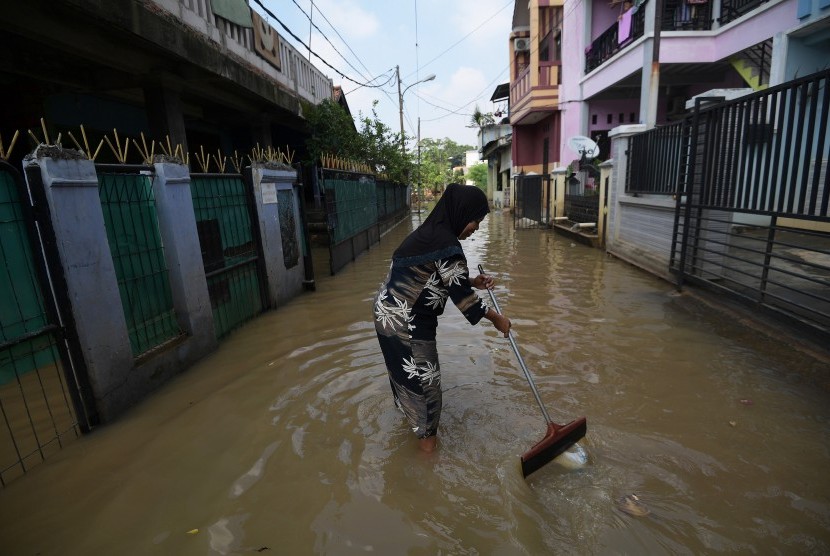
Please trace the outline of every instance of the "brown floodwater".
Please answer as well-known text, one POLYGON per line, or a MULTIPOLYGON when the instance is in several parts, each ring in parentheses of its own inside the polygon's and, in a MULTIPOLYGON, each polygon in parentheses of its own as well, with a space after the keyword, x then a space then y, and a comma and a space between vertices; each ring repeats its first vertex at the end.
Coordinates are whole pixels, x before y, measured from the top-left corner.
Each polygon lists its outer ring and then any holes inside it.
POLYGON ((84 437, 0 491, 0 555, 401 554, 827 554, 830 550, 830 401, 827 363, 793 349, 785 339, 771 340, 736 320, 711 310, 641 270, 546 230, 514 230, 508 214, 493 214, 464 246, 471 266, 481 264, 496 277, 498 303, 513 320, 516 339, 553 420, 561 422, 586 415, 589 433, 580 443, 589 460, 578 468, 551 462, 526 480, 521 477, 519 455, 544 436, 545 424, 509 344, 486 321, 472 328, 452 306, 438 325, 444 404, 437 453, 424 456, 393 403, 373 327, 371 299, 388 266, 390 253, 413 225, 407 222, 390 231, 377 246, 332 278, 317 260, 318 288, 240 328, 212 354, 116 422, 84 437))

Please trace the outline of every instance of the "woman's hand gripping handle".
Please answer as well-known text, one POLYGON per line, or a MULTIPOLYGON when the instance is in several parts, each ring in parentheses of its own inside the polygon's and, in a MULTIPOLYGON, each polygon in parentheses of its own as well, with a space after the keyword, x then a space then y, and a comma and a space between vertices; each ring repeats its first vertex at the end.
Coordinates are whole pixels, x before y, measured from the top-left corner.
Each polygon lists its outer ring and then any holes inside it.
POLYGON ((496 329, 503 334, 506 339, 509 335, 512 324, 509 318, 502 314, 492 291, 495 283, 492 277, 485 274, 482 265, 478 265, 480 275, 475 278, 472 282, 474 286, 480 289, 487 289, 495 309, 489 307, 484 317, 492 322, 496 329))

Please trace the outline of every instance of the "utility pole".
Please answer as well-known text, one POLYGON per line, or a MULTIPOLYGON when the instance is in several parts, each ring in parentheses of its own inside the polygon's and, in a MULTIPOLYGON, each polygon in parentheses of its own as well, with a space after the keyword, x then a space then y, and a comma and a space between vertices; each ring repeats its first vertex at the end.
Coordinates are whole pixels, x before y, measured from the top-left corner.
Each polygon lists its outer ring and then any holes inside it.
POLYGON ((417 199, 417 206, 419 217, 420 219, 421 209, 421 190, 422 186, 421 177, 421 149, 420 138, 421 140, 420 127, 421 120, 418 116, 417 139, 417 150, 418 172, 417 191, 416 189, 417 199))
POLYGON ((660 41, 662 25, 662 11, 663 1, 658 1, 654 3, 655 7, 654 26, 653 33, 651 71, 649 83, 649 93, 646 118, 646 125, 649 130, 656 126, 660 76, 660 41))
POLYGON ((309 29, 308 52, 308 59, 311 63, 311 51, 312 27, 312 23, 314 4, 314 0, 311 0, 311 4, 309 14, 309 29))
POLYGON ((436 74, 431 74, 425 78, 411 84, 401 91, 401 81, 400 77, 399 66, 396 66, 396 72, 399 100, 399 111, 401 135, 401 149, 403 154, 405 154, 405 136, 403 112, 403 96, 409 88, 420 83, 433 80, 436 78, 436 74))
POLYGON ((396 65, 396 72, 399 102, 400 131, 401 135, 400 139, 402 152, 405 153, 404 127, 403 114, 403 95, 401 91, 401 81, 400 76, 399 67, 400 66, 396 65))

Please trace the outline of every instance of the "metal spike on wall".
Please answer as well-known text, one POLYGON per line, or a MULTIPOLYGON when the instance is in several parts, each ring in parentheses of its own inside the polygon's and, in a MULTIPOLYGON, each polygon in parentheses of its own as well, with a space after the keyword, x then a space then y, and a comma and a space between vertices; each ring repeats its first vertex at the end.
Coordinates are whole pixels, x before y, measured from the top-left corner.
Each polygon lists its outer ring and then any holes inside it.
POLYGON ((122 146, 116 129, 114 127, 113 132, 115 142, 115 146, 106 134, 104 138, 119 163, 126 164, 129 148, 129 139, 126 139, 123 146, 122 146))
POLYGON ((42 141, 30 128, 27 131, 30 137, 34 140, 35 146, 42 144, 50 145, 50 141, 45 121, 45 120, 42 116, 40 119, 41 129, 43 133, 43 137, 42 141))
POLYGON ((0 135, 0 157, 4 160, 9 160, 12 151, 14 147, 19 134, 19 130, 15 130, 15 132, 13 136, 10 144, 7 150, 4 147, 2 139, 2 135, 0 135))
POLYGON ((83 146, 79 143, 70 130, 68 134, 70 138, 76 146, 78 150, 86 156, 90 160, 94 161, 104 143, 104 139, 101 139, 95 152, 92 154, 86 134, 84 126, 82 124, 80 128, 83 141, 83 146))
POLYGON ((218 168, 220 173, 225 173, 227 156, 223 155, 222 154, 220 149, 217 149, 217 153, 213 157, 216 164, 218 168))
POLYGON ((210 156, 205 157, 204 151, 204 147, 200 145, 200 152, 195 153, 195 157, 203 173, 208 173, 209 170, 210 156))
POLYGON ((141 132, 140 137, 141 137, 142 145, 139 145, 137 141, 133 138, 133 142, 140 153, 142 157, 144 164, 149 166, 153 164, 154 152, 155 146, 155 142, 156 141, 152 140, 150 149, 147 148, 147 144, 143 132, 141 132))

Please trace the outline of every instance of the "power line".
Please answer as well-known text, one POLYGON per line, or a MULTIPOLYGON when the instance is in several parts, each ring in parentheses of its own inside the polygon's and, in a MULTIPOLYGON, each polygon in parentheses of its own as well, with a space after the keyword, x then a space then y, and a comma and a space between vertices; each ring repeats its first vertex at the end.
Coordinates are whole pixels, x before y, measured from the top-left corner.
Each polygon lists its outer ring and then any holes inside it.
POLYGON ((371 87, 381 87, 378 85, 373 85, 369 83, 362 83, 348 76, 336 68, 314 51, 272 12, 268 8, 264 6, 261 0, 252 0, 271 17, 280 24, 286 32, 292 36, 296 41, 309 50, 309 52, 319 59, 323 63, 343 78, 362 86, 371 87))
MULTIPOLYGON (((421 68, 417 68, 420 70, 434 62, 440 58, 455 47, 492 20, 509 6, 514 5, 514 1, 511 0, 501 8, 468 33, 463 37, 454 43, 428 62, 421 68)), ((413 74, 411 73, 405 77, 409 77, 413 74)))
MULTIPOLYGON (((478 100, 492 85, 494 83, 500 79, 504 73, 510 69, 510 65, 509 65, 503 70, 476 95, 475 95, 473 99, 456 110, 452 110, 430 103, 424 99, 421 99, 430 104, 431 104, 437 108, 447 111, 448 113, 442 116, 425 120, 420 120, 423 122, 427 122, 439 120, 452 115, 456 115, 473 103, 478 101, 478 100)), ((464 114, 468 116, 472 114, 464 114)))
MULTIPOLYGON (((439 59, 473 34, 479 30, 502 12, 508 7, 515 3, 511 0, 460 39, 448 47, 421 67, 417 62, 418 52, 419 45, 417 41, 417 0, 415 0, 416 18, 415 22, 416 28, 416 77, 420 74, 420 70, 439 59)), ((423 98, 418 90, 415 94, 417 98, 436 108, 446 111, 450 113, 438 117, 425 120, 421 119, 422 122, 436 121, 458 113, 466 108, 470 103, 461 107, 453 111, 438 105, 432 103, 423 98)), ((476 97, 473 102, 483 93, 479 93, 476 97)), ((503 70, 496 79, 498 79, 504 72, 503 70)), ((412 76, 410 73, 407 77, 412 76)), ((409 122, 411 128, 412 124, 409 122)))
MULTIPOLYGON (((350 52, 352 53, 359 64, 371 75, 372 73, 349 44, 321 10, 319 6, 317 6, 318 12, 333 31, 350 52)), ((392 79, 392 73, 384 83, 377 85, 373 85, 370 87, 380 89, 390 102, 397 107, 397 101, 393 100, 390 94, 385 90, 382 87, 386 86, 392 79)), ((386 72, 380 76, 372 79, 369 79, 363 75, 360 71, 356 70, 360 75, 370 83, 382 77, 386 72)), ((359 86, 344 94, 348 94, 366 85, 358 84, 359 86)), ((324 33, 318 27, 318 31, 328 40, 324 33)), ((342 58, 343 56, 339 52, 338 53, 342 58)), ((353 69, 355 67, 350 64, 353 69)), ((393 71, 391 69, 386 71, 393 71)))
MULTIPOLYGON (((330 44, 332 48, 341 58, 346 63, 363 78, 370 82, 374 79, 369 79, 357 68, 349 62, 331 41, 324 32, 320 29, 318 25, 314 23, 310 14, 306 13, 304 9, 298 4, 296 0, 292 0, 293 3, 304 16, 308 19, 311 26, 318 31, 325 40, 330 44)), ((326 19, 319 7, 317 7, 318 13, 326 19)), ((312 11, 314 7, 313 0, 311 3, 312 11)), ((309 46, 311 41, 309 38, 309 46)))

